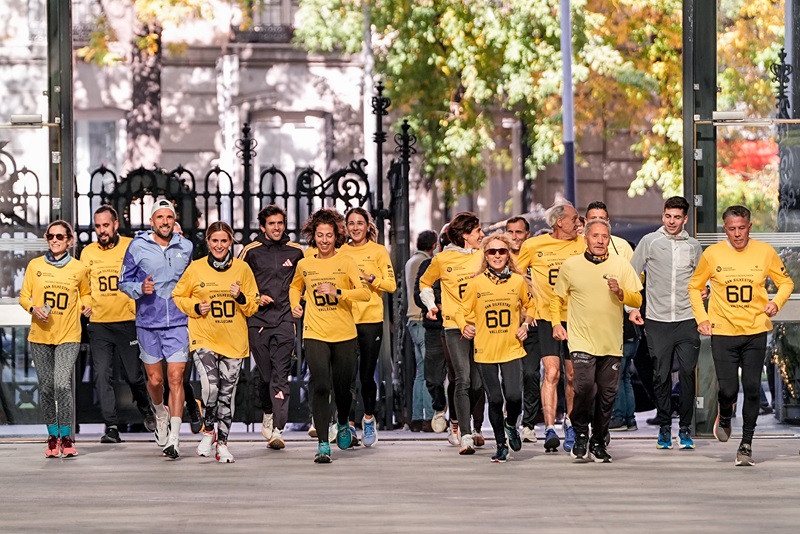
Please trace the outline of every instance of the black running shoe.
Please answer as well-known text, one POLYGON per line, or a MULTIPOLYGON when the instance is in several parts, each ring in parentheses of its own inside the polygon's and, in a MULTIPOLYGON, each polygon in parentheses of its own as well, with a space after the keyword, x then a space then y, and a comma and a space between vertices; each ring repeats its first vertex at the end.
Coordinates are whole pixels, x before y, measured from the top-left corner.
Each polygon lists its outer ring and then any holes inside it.
POLYGON ((752 448, 750 444, 746 443, 741 443, 739 449, 738 447, 735 463, 736 466, 753 466, 755 463, 752 457, 752 448))
POLYGON ((121 439, 118 430, 116 426, 111 426, 107 428, 107 429, 104 435, 100 439, 101 443, 121 443, 121 439))
POLYGON ((497 463, 504 463, 507 461, 509 454, 509 450, 507 444, 497 444, 496 454, 492 456, 491 461, 497 463))
POLYGON ((519 451, 522 447, 522 441, 518 429, 514 426, 509 426, 507 422, 503 424, 504 426, 505 433, 508 439, 508 444, 513 451, 519 451))
POLYGON ((587 434, 583 433, 576 434, 575 442, 570 452, 570 456, 574 459, 581 461, 587 461, 587 447, 589 439, 587 434))
POLYGON ((143 422, 145 429, 149 432, 154 432, 156 428, 156 419, 155 414, 151 408, 147 408, 149 409, 141 415, 143 415, 143 422))
POLYGON ((195 404, 187 406, 189 412, 190 420, 190 426, 192 434, 197 434, 201 432, 204 428, 204 424, 202 415, 201 410, 201 401, 197 399, 195 404))
POLYGON ((731 417, 724 417, 718 414, 713 428, 713 433, 716 438, 721 442, 727 442, 729 439, 732 432, 731 425, 731 417))
POLYGON ((612 463, 612 458, 608 452, 607 452, 605 444, 601 442, 593 441, 590 445, 590 449, 589 454, 590 458, 596 463, 612 463))

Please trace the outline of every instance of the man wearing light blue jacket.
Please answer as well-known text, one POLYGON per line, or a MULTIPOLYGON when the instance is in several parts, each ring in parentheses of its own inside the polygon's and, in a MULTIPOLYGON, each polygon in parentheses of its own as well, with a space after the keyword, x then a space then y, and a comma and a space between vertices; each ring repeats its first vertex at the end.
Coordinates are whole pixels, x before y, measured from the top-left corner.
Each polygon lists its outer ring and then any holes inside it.
POLYGON ((140 349, 140 357, 144 363, 147 375, 147 388, 154 406, 157 422, 155 434, 157 444, 166 456, 174 459, 179 456, 179 434, 184 404, 183 376, 189 352, 188 317, 177 308, 172 299, 172 291, 192 259, 193 244, 174 232, 176 213, 171 201, 162 198, 157 200, 151 211, 151 230, 138 233, 131 243, 124 257, 120 275, 120 290, 136 301, 136 326, 140 349), (162 360, 166 360, 169 386, 169 410, 164 405, 164 382, 162 360))

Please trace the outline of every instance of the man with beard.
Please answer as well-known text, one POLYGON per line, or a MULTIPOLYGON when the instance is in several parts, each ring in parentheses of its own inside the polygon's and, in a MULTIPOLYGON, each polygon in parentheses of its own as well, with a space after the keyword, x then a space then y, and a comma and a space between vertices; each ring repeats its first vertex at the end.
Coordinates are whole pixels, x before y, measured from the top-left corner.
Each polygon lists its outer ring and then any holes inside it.
POLYGON ((179 436, 184 404, 183 376, 189 354, 188 317, 176 307, 172 297, 172 292, 181 276, 192 260, 192 243, 174 232, 176 213, 172 203, 164 197, 156 201, 151 210, 151 230, 138 233, 126 251, 121 270, 119 287, 125 294, 136 300, 136 324, 140 350, 140 357, 144 363, 148 381, 147 386, 156 414, 156 442, 166 456, 174 459, 179 456, 179 436), (169 385, 169 409, 164 404, 163 360, 167 361, 167 377, 169 385))
POLYGON ((122 365, 122 375, 130 387, 134 401, 144 419, 145 427, 152 432, 156 425, 155 416, 150 404, 139 354, 135 321, 135 306, 133 301, 119 290, 119 273, 124 256, 132 239, 118 235, 118 213, 110 206, 102 205, 94 213, 94 225, 98 241, 89 245, 81 252, 81 262, 87 267, 90 283, 93 313, 88 327, 94 381, 106 430, 101 439, 101 443, 121 443, 113 379, 114 357, 116 352, 122 365))

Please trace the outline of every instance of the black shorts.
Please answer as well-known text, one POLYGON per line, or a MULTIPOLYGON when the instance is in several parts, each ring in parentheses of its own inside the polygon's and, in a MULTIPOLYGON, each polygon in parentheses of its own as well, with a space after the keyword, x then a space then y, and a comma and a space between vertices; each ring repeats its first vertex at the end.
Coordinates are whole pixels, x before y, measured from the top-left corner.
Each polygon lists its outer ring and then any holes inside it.
MULTIPOLYGON (((570 359, 566 341, 560 341, 553 338, 553 329, 551 321, 541 320, 537 320, 537 326, 539 341, 539 345, 540 351, 543 357, 550 356, 558 356, 564 359, 570 359)), ((566 328, 568 323, 562 322, 562 326, 566 328)))

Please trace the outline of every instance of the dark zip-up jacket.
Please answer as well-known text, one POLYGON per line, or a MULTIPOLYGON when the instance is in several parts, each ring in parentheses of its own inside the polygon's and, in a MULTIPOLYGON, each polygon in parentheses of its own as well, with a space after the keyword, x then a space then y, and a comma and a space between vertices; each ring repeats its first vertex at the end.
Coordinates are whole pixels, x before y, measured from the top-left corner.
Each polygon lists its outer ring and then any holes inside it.
POLYGON ((297 264, 304 256, 303 251, 300 245, 289 241, 289 236, 285 232, 280 241, 276 242, 268 238, 262 233, 252 242, 243 249, 239 257, 249 265, 255 277, 260 295, 267 295, 273 299, 272 303, 260 307, 254 315, 248 318, 248 327, 264 327, 273 328, 285 321, 294 321, 291 312, 288 294, 290 284, 294 276, 297 264))
POLYGON ((443 329, 443 323, 441 309, 441 287, 439 279, 432 286, 435 301, 439 309, 437 313, 437 320, 434 321, 426 317, 427 308, 423 303, 420 296, 420 279, 427 269, 433 258, 426 258, 420 265, 418 270, 416 279, 414 283, 414 300, 423 312, 423 318, 422 320, 424 328, 435 329, 443 329))

